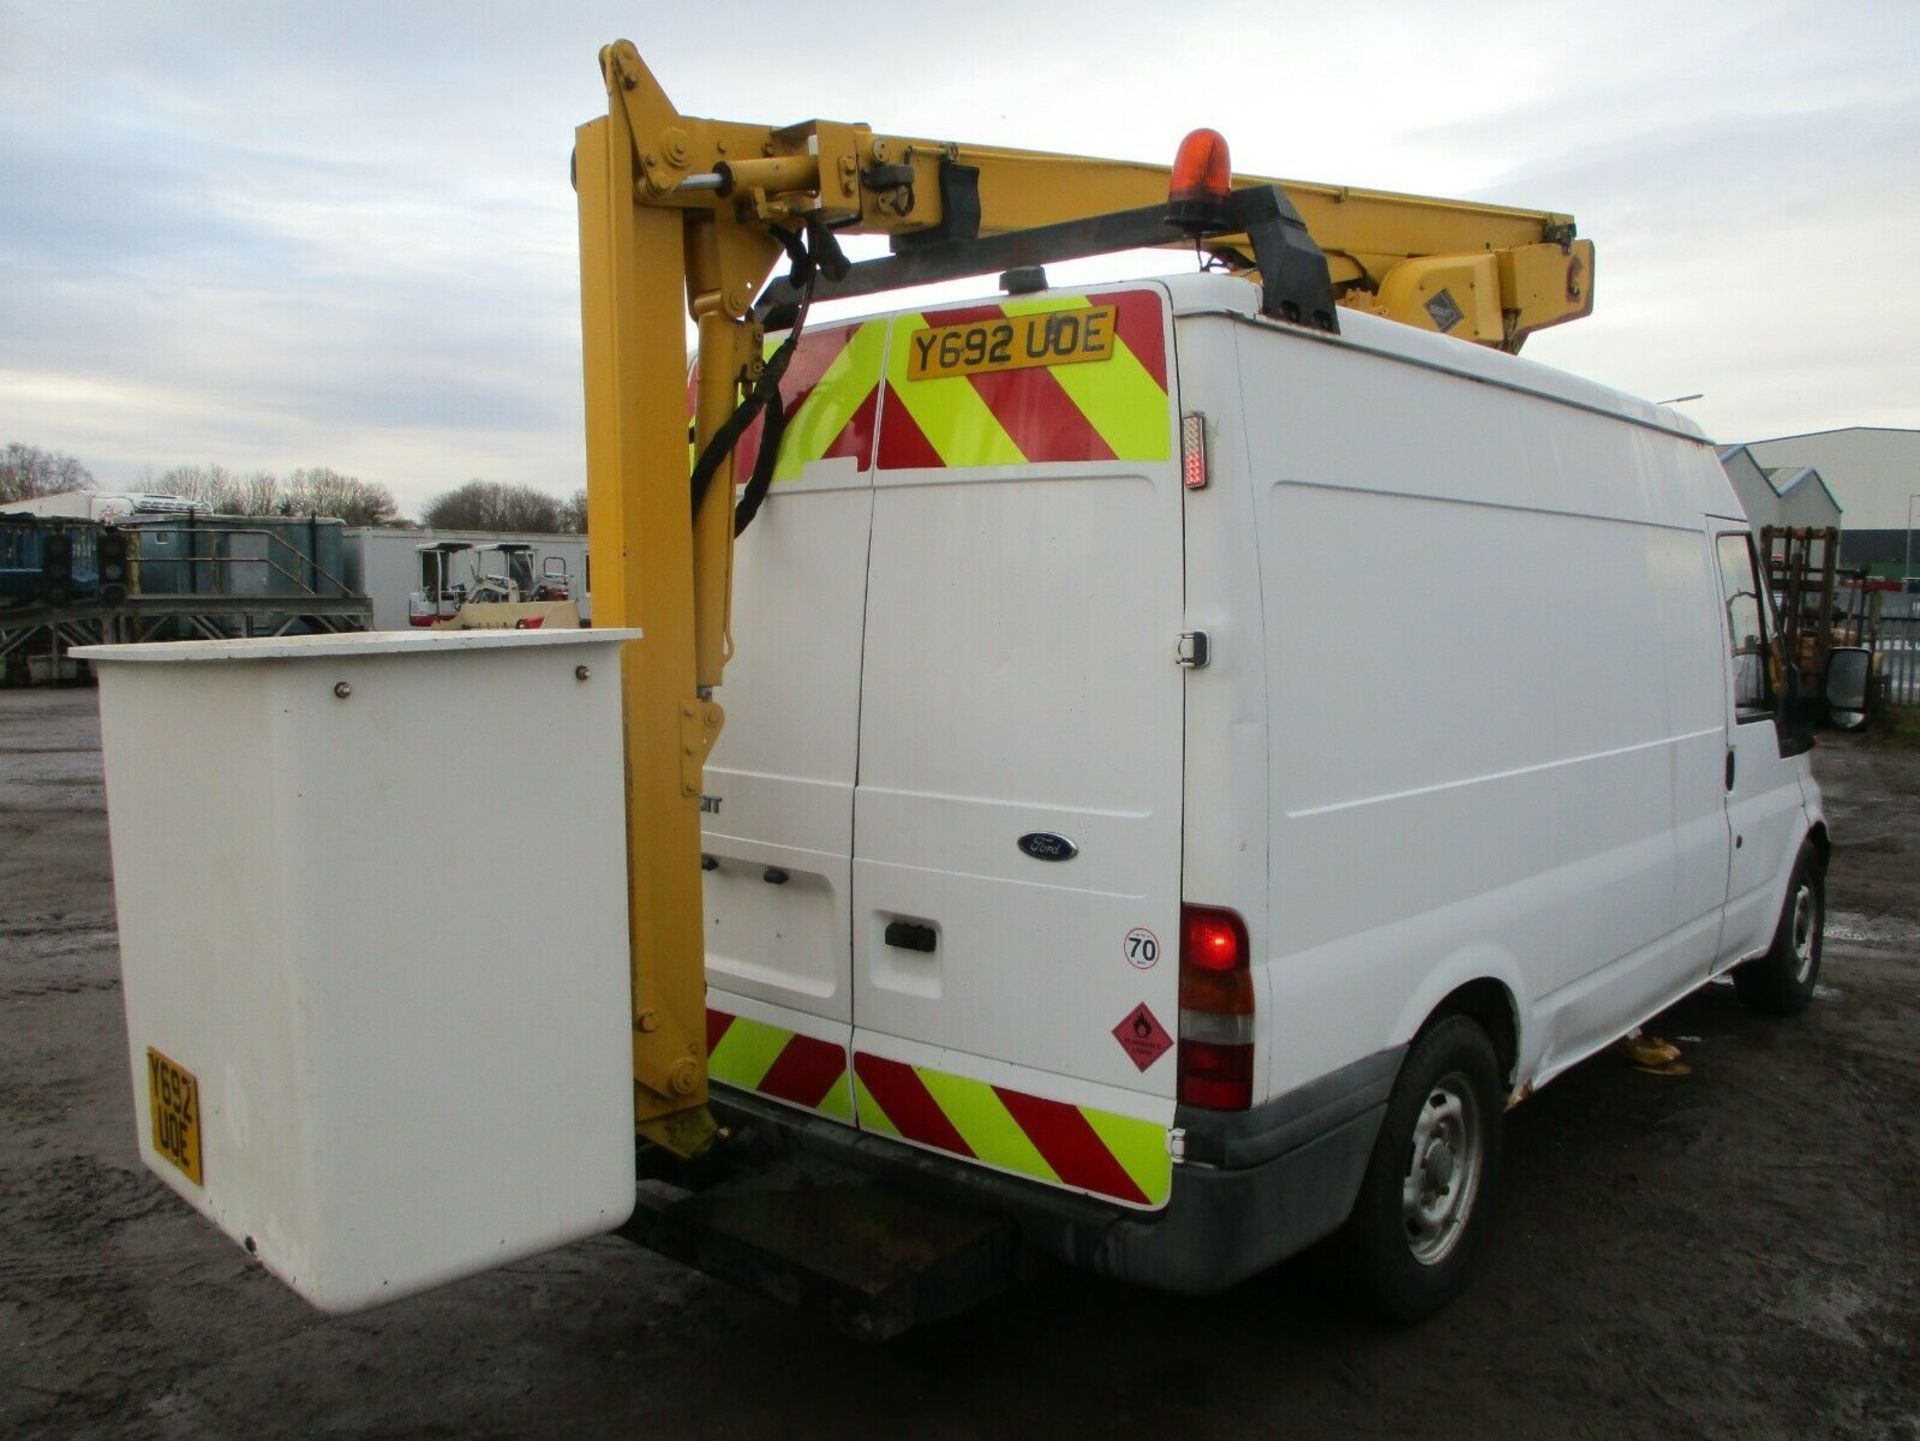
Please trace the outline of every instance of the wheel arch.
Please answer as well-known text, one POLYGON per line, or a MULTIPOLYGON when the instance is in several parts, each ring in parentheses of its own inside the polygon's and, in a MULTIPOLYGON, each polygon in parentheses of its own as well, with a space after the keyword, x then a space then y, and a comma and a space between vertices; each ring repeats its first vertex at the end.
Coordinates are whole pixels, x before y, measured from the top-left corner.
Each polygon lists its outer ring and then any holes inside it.
POLYGON ((1458 1015, 1474 1020, 1487 1034, 1493 1045, 1503 1077, 1510 1088, 1516 1084, 1520 1050, 1520 1010, 1512 990, 1502 981, 1490 976, 1482 976, 1458 985, 1438 1002, 1424 1019, 1412 1037, 1412 1044, 1447 1017, 1458 1015))
POLYGON ((1444 1017, 1460 1013, 1480 1023, 1492 1040, 1509 1089, 1519 1086, 1539 1058, 1529 1052, 1535 1041, 1527 1026, 1530 998, 1526 975, 1517 957, 1500 945, 1482 943, 1460 948, 1426 972, 1398 1015, 1391 1039, 1410 1047, 1444 1017))
POLYGON ((1819 858, 1822 874, 1827 870, 1831 860, 1832 846, 1826 822, 1824 818, 1815 820, 1809 831, 1807 839, 1814 847, 1819 858))

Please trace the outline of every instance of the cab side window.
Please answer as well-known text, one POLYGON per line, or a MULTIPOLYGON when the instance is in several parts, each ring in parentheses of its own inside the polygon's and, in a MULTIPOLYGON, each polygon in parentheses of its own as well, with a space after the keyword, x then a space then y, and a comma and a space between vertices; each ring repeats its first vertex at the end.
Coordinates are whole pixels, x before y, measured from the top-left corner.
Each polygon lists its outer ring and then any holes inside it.
POLYGON ((1721 534, 1716 541, 1723 591, 1723 601, 1732 654, 1736 718, 1744 720, 1771 716, 1774 698, 1769 665, 1772 649, 1772 629, 1759 578, 1751 536, 1745 532, 1721 534))

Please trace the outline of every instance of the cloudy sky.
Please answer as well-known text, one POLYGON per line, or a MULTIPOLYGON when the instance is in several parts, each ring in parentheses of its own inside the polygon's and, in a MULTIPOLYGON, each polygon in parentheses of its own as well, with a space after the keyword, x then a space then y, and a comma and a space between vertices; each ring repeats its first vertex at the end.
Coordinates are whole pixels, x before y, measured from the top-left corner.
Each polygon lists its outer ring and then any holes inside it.
POLYGON ((1205 123, 1227 134, 1238 170, 1572 212, 1600 249, 1595 316, 1532 340, 1528 356, 1655 398, 1705 392, 1686 408, 1715 437, 1744 439, 1852 424, 1920 426, 1920 296, 1906 252, 1920 225, 1920 5, 1911 1, 1381 4, 966 4, 578 4, 0 0, 0 437, 76 454, 112 487, 182 462, 277 470, 323 464, 391 485, 406 507, 475 475, 568 492, 583 483, 575 214, 566 172, 573 125, 604 109, 596 49, 632 37, 684 112, 777 123, 820 115, 898 132, 1143 159, 1168 159, 1181 133, 1205 123))

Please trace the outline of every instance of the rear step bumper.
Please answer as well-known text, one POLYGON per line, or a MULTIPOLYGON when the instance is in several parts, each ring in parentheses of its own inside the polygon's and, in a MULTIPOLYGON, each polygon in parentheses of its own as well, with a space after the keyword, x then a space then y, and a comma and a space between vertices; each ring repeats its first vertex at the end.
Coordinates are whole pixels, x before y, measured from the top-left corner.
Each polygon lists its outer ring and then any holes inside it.
POLYGON ((909 1193, 809 1156, 761 1157, 724 1180, 694 1190, 643 1180, 634 1212, 618 1234, 694 1268, 782 1303, 822 1312, 839 1327, 865 1339, 883 1342, 919 1325, 958 1315, 1013 1286, 1029 1269, 1016 1224, 990 1209, 909 1193))
MULTIPOLYGON (((1181 1108, 1176 1122, 1186 1133, 1186 1164, 1175 1166, 1171 1199, 1162 1211, 1142 1214, 940 1156, 737 1091, 716 1086, 712 1102, 717 1116, 740 1131, 777 1138, 794 1152, 907 1183, 920 1201, 933 1208, 960 1207, 997 1236, 1015 1232, 1030 1245, 1073 1265, 1129 1282, 1184 1294, 1207 1294, 1234 1284, 1330 1234, 1347 1218, 1367 1163, 1405 1047, 1394 1046, 1244 1113, 1216 1113, 1181 1108)), ((991 1278, 985 1273, 1006 1260, 997 1250, 991 1266, 966 1273, 981 1296, 1012 1283, 1013 1267, 991 1278)), ((932 1287, 926 1301, 908 1298, 907 1310, 949 1303, 957 1291, 943 1282, 932 1287)), ((903 1224, 928 1224, 957 1242, 967 1227, 903 1215, 903 1224)), ((637 1234, 635 1239, 720 1275, 729 1273, 637 1234)), ((908 1325, 933 1318, 919 1313, 908 1325)))

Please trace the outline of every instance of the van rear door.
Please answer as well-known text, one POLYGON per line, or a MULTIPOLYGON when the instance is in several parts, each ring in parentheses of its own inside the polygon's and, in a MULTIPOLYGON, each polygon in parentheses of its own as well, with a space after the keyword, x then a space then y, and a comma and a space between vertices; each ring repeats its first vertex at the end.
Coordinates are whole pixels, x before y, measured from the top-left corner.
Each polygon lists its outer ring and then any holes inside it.
MULTIPOLYGON (((709 1066, 712 1080, 851 1123, 850 874, 862 619, 872 498, 871 468, 886 323, 877 321, 806 330, 787 373, 787 421, 769 501, 736 545, 732 613, 736 648, 721 695, 728 719, 706 770, 703 823, 709 1066)), ((758 426, 741 438, 743 465, 758 453, 758 426)))
POLYGON ((1136 286, 893 317, 876 468, 855 804, 852 925, 856 1113, 860 1127, 1037 1181, 1148 1209, 1164 1205, 1170 1186, 1178 1014, 1183 675, 1175 660, 1183 593, 1182 494, 1176 450, 1168 307, 1162 289, 1136 286))
POLYGON ((1806 826, 1798 753, 1783 754, 1772 660, 1776 653, 1777 626, 1749 526, 1735 519, 1714 519, 1714 544, 1722 588, 1728 691, 1728 742, 1725 777, 1727 822, 1732 838, 1727 877, 1727 896, 1716 960, 1729 962, 1764 951, 1772 937, 1787 871, 1806 826))

